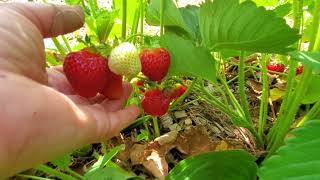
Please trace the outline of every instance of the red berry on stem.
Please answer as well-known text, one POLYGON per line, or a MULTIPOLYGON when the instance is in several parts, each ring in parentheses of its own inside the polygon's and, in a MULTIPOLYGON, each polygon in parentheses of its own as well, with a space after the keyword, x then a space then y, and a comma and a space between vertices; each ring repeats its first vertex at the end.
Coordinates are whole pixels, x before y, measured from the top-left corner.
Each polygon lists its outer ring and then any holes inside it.
MULTIPOLYGON (((267 70, 271 71, 280 72, 284 72, 285 68, 285 65, 280 63, 269 63, 267 66, 267 70)), ((267 72, 270 74, 276 74, 273 72, 267 72)))
POLYGON ((104 88, 107 82, 107 60, 103 57, 97 54, 92 53, 87 49, 82 49, 84 50, 69 53, 64 59, 63 70, 69 82, 75 91, 81 96, 88 98, 93 97, 104 88))
POLYGON ((143 108, 145 113, 154 116, 161 116, 167 113, 169 107, 170 101, 170 99, 163 94, 160 89, 156 88, 158 89, 153 89, 146 92, 145 93, 141 103, 142 107, 143 108))
POLYGON ((144 87, 143 89, 144 83, 144 81, 142 81, 138 80, 137 82, 136 80, 136 84, 139 88, 140 92, 143 92, 144 94, 145 90, 144 87))
POLYGON ((179 84, 174 87, 166 91, 165 90, 165 95, 172 100, 178 98, 182 95, 184 94, 187 89, 186 87, 180 84, 179 84))
POLYGON ((304 70, 304 66, 303 65, 299 65, 296 69, 296 75, 298 75, 302 74, 303 70, 304 70))
POLYGON ((168 51, 166 49, 162 48, 156 48, 152 50, 150 49, 144 49, 140 54, 140 58, 142 67, 142 71, 144 75, 145 75, 150 79, 154 81, 161 81, 167 74, 169 68, 170 62, 170 55, 168 51))

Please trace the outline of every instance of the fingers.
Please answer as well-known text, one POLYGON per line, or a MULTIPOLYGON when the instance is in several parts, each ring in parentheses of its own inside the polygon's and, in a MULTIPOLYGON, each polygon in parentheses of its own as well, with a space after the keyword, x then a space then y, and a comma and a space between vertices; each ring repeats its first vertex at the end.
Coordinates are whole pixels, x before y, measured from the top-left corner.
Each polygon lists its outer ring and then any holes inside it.
POLYGON ((136 119, 139 115, 140 114, 139 109, 137 106, 133 105, 134 106, 130 106, 127 108, 116 112, 112 112, 108 114, 106 119, 98 119, 97 134, 98 141, 108 138, 110 138, 118 134, 123 129, 129 125, 132 121, 136 119))
POLYGON ((3 7, 10 9, 22 15, 32 22, 40 31, 44 37, 53 37, 71 32, 83 26, 84 20, 84 15, 82 10, 80 6, 72 6, 60 5, 46 4, 24 3, 11 3, 9 4, 5 4, 3 7))
POLYGON ((49 86, 64 94, 69 95, 74 94, 74 91, 67 79, 65 75, 55 68, 49 68, 48 70, 47 68, 48 78, 49 86))
POLYGON ((124 93, 120 100, 106 100, 100 104, 105 108, 105 110, 108 112, 113 112, 118 110, 122 108, 130 95, 132 88, 130 84, 129 83, 125 83, 124 85, 123 83, 123 89, 124 93))

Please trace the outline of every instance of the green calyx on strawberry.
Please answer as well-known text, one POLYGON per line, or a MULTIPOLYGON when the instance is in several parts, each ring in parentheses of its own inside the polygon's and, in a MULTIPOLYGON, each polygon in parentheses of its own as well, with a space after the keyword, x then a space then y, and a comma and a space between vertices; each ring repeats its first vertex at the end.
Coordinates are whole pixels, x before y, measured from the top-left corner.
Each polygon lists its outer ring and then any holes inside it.
POLYGON ((158 88, 154 89, 152 89, 144 93, 144 96, 141 103, 142 107, 143 108, 145 113, 154 116, 161 116, 167 113, 170 103, 171 100, 158 88))
POLYGON ((77 94, 83 97, 89 98, 93 97, 111 87, 114 90, 109 90, 110 94, 102 93, 107 97, 113 97, 113 99, 119 99, 122 95, 122 76, 121 79, 121 86, 120 83, 120 78, 116 79, 112 77, 116 75, 108 69, 107 63, 107 59, 100 55, 92 52, 86 48, 76 52, 72 52, 66 55, 63 66, 63 70, 69 82, 77 94))
POLYGON ((130 79, 137 75, 141 70, 141 64, 139 58, 139 54, 137 49, 133 44, 126 42, 125 42, 114 48, 111 52, 109 58, 108 65, 111 71, 116 74, 118 75, 122 75, 127 77, 130 79))
POLYGON ((157 48, 153 49, 143 49, 140 54, 140 58, 142 69, 142 73, 150 79, 150 80, 155 81, 161 81, 167 74, 170 64, 170 55, 168 51, 166 49, 162 48, 157 48))

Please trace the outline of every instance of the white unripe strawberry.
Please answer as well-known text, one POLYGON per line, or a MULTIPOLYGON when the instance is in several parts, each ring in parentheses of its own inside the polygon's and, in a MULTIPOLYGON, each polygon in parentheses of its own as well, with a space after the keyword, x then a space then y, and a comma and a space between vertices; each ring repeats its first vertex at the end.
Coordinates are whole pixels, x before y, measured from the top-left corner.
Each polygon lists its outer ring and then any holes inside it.
POLYGON ((139 57, 139 53, 136 47, 131 43, 125 42, 116 47, 111 51, 110 56, 108 61, 108 65, 111 71, 116 74, 121 75, 123 75, 129 78, 132 78, 138 74, 141 70, 141 63, 139 57))

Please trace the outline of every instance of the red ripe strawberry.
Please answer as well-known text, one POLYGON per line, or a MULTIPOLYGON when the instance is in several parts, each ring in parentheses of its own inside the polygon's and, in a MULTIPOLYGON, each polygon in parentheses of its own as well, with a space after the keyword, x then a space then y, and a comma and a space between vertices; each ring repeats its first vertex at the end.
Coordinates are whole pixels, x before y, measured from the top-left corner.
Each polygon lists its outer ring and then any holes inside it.
MULTIPOLYGON (((280 63, 269 63, 267 66, 267 70, 271 71, 280 72, 284 72, 285 68, 285 65, 280 63)), ((270 74, 276 74, 273 72, 267 72, 270 74)))
POLYGON ((68 54, 65 58, 63 66, 63 70, 68 80, 75 91, 80 95, 87 98, 93 97, 104 88, 107 82, 107 60, 103 57, 97 54, 91 53, 88 49, 84 49, 77 52, 72 52, 68 54))
POLYGON ((183 94, 184 94, 187 89, 186 87, 180 84, 176 85, 175 87, 168 90, 164 92, 165 95, 172 100, 178 98, 183 94))
POLYGON ((160 89, 156 88, 158 89, 153 89, 146 92, 145 93, 141 103, 145 113, 150 115, 157 116, 161 116, 167 113, 169 107, 170 101, 170 99, 163 94, 160 89))
POLYGON ((303 65, 299 65, 296 69, 296 75, 300 75, 303 71, 304 70, 304 66, 303 65))
POLYGON ((145 90, 144 87, 143 89, 144 83, 144 81, 142 81, 138 80, 137 82, 136 80, 136 84, 139 88, 140 92, 143 92, 144 94, 145 90))
POLYGON ((145 49, 140 53, 140 57, 142 69, 143 74, 147 76, 150 79, 154 81, 161 81, 166 75, 168 71, 170 63, 170 55, 168 51, 166 49, 162 48, 156 48, 152 50, 150 49, 145 49))
POLYGON ((123 79, 121 75, 118 75, 110 71, 111 70, 107 67, 108 72, 108 76, 106 77, 108 78, 107 83, 103 90, 101 92, 105 97, 112 100, 116 99, 120 99, 123 95, 123 79))
POLYGON ((178 87, 174 89, 173 94, 171 94, 170 98, 173 99, 179 98, 180 96, 184 94, 187 89, 186 87, 182 85, 178 85, 178 87))

